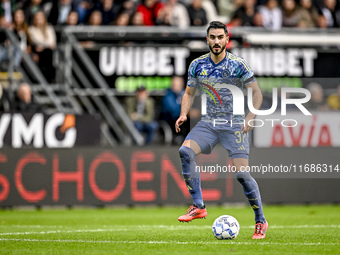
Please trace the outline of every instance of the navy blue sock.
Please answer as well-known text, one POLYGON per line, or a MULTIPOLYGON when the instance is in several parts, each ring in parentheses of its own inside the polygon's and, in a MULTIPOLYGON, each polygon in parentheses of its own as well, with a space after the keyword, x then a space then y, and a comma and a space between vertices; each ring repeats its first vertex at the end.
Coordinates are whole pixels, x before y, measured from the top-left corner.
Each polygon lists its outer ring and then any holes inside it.
POLYGON ((190 148, 185 146, 181 146, 179 150, 182 168, 182 174, 188 189, 193 199, 193 204, 201 209, 204 205, 202 196, 201 185, 200 173, 196 171, 195 152, 190 148))
POLYGON ((262 208, 262 205, 260 193, 257 183, 253 177, 251 176, 249 172, 243 171, 245 172, 237 172, 236 175, 237 180, 240 182, 243 187, 244 192, 250 204, 254 211, 255 215, 255 222, 260 222, 264 223, 265 219, 262 208))

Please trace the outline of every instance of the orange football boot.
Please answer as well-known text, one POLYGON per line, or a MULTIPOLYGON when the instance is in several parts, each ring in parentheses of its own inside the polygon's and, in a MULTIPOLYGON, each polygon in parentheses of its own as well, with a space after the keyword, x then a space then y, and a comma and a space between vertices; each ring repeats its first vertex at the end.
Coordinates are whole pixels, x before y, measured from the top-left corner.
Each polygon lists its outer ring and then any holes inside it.
POLYGON ((253 235, 252 239, 264 239, 266 235, 266 233, 268 229, 268 222, 266 221, 265 223, 261 223, 261 222, 256 223, 255 227, 255 231, 253 235))
POLYGON ((207 215, 207 211, 204 205, 204 208, 199 208, 193 205, 188 209, 186 214, 179 217, 178 220, 181 222, 189 222, 193 220, 194 219, 200 219, 204 218, 205 219, 207 215))

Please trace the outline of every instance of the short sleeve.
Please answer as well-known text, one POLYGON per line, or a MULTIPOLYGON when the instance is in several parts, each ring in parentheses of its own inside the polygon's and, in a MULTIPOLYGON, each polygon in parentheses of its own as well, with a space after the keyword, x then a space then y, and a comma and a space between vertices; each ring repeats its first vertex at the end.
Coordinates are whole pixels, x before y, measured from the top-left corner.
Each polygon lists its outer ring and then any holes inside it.
POLYGON ((256 81, 256 79, 254 75, 254 73, 249 64, 242 58, 240 58, 239 63, 239 69, 240 71, 239 76, 242 80, 244 85, 247 85, 255 81, 256 81))
POLYGON ((198 84, 196 73, 196 66, 197 68, 198 61, 193 61, 190 65, 188 71, 188 79, 187 86, 191 87, 192 88, 196 88, 198 84))

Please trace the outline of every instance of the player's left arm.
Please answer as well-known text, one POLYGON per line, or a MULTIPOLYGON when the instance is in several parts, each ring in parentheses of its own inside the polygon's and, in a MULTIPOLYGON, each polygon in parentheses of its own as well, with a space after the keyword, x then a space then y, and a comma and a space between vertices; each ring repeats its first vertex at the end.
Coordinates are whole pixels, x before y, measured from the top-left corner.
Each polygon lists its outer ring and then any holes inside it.
MULTIPOLYGON (((256 80, 246 85, 247 88, 252 88, 252 99, 253 107, 258 110, 261 106, 263 99, 262 93, 256 80)), ((247 132, 252 130, 253 128, 254 123, 252 123, 251 124, 251 120, 255 119, 256 115, 250 111, 249 112, 245 119, 245 121, 242 127, 241 132, 243 133, 247 133, 247 132), (252 126, 249 125, 249 121, 251 125, 252 124, 252 126)))

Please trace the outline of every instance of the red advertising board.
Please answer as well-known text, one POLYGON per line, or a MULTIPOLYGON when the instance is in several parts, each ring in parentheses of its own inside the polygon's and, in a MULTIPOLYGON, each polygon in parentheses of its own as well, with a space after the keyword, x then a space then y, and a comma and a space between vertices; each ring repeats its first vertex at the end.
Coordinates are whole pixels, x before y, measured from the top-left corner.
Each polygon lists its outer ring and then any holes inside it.
MULTIPOLYGON (((123 205, 146 204, 188 204, 192 202, 182 177, 178 153, 178 148, 148 147, 144 148, 92 149, 87 148, 30 150, 26 149, 5 149, 0 154, 0 206, 35 205, 123 205)), ((321 203, 340 202, 338 179, 334 177, 330 178, 312 179, 307 175, 303 178, 296 178, 286 175, 276 178, 273 174, 269 179, 263 175, 255 174, 261 190, 264 203, 295 203, 308 202, 321 203)), ((335 166, 336 162, 334 149, 326 148, 322 151, 304 149, 304 155, 299 148, 283 149, 254 149, 251 155, 251 164, 257 166, 265 164, 279 165, 291 163, 297 164, 304 162, 311 162, 311 158, 317 159, 319 154, 325 155, 322 160, 335 166), (273 155, 285 155, 286 160, 282 157, 276 157, 273 155)), ((208 203, 219 204, 237 202, 247 202, 240 185, 231 173, 225 173, 221 175, 214 173, 201 173, 204 200, 208 203)), ((198 156, 197 161, 198 166, 219 164, 225 166, 229 164, 225 150, 221 147, 217 147, 212 154, 198 156)), ((340 177, 340 173, 333 173, 337 176, 340 177)))

